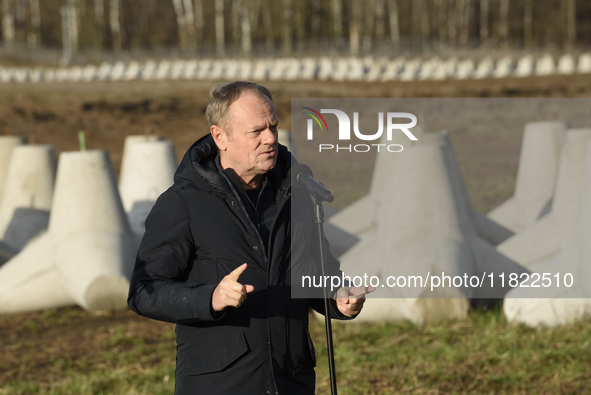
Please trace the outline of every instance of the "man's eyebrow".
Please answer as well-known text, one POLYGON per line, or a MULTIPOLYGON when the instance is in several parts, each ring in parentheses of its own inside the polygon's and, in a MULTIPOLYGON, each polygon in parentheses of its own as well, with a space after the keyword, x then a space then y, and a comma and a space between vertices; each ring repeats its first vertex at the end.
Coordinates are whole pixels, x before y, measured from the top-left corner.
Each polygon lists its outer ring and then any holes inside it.
MULTIPOLYGON (((254 125, 249 129, 253 131, 258 131, 263 130, 267 128, 267 125, 254 125)), ((279 123, 279 121, 276 121, 272 123, 268 126, 271 128, 277 127, 279 123)))

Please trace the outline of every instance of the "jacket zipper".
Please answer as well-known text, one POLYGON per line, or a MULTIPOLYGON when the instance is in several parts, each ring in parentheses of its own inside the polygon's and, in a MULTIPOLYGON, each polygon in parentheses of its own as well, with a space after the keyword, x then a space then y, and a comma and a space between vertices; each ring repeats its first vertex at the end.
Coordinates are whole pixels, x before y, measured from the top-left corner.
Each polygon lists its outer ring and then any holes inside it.
MULTIPOLYGON (((243 204, 239 194, 237 192, 232 183, 222 171, 222 174, 228 183, 240 207, 247 219, 247 221, 254 230, 263 251, 264 260, 267 267, 266 290, 265 292, 267 304, 267 309, 269 308, 268 304, 269 300, 267 290, 269 286, 270 267, 269 260, 267 253, 268 248, 266 248, 261 236, 243 204)), ((275 379, 273 368, 272 352, 270 342, 270 335, 269 320, 267 317, 267 343, 270 363, 271 371, 271 376, 275 389, 275 393, 278 394, 278 388, 275 379)), ((273 221, 269 237, 269 248, 272 238, 272 234, 276 221, 279 216, 281 209, 284 205, 286 199, 282 199, 281 205, 278 208, 277 213, 273 221)))

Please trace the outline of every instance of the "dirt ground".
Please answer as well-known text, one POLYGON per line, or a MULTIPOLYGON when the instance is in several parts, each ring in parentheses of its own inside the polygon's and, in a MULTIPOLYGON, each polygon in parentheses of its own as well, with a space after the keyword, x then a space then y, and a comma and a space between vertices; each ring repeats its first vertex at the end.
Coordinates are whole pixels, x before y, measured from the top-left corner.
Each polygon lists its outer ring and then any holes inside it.
MULTIPOLYGON (((208 92, 214 82, 117 82, 70 84, 0 84, 0 133, 25 135, 31 143, 54 145, 56 153, 78 149, 78 131, 85 131, 88 149, 104 149, 110 152, 115 172, 118 173, 125 135, 154 133, 174 142, 179 159, 191 143, 207 132, 204 116, 208 92)), ((139 334, 155 342, 164 341, 174 343, 173 338, 163 340, 156 334, 173 329, 171 325, 141 318, 127 311, 91 315, 73 308, 57 327, 51 311, 4 316, 0 316, 0 384, 20 379, 51 380, 57 359, 72 360, 84 355, 90 360, 96 355, 101 355, 109 345, 109 328, 118 323, 131 323, 139 334), (17 356, 30 353, 26 361, 16 363, 17 356)), ((269 82, 265 84, 273 93, 281 126, 290 128, 290 98, 355 98, 372 97, 395 98, 427 98, 450 97, 458 98, 521 97, 588 97, 591 92, 591 75, 430 82, 346 83, 318 82, 269 82)), ((478 180, 487 179, 503 180, 503 185, 514 185, 521 142, 521 134, 497 136, 449 131, 471 195, 477 208, 487 210, 500 203, 512 193, 511 188, 485 193, 477 191, 488 187, 478 180)))

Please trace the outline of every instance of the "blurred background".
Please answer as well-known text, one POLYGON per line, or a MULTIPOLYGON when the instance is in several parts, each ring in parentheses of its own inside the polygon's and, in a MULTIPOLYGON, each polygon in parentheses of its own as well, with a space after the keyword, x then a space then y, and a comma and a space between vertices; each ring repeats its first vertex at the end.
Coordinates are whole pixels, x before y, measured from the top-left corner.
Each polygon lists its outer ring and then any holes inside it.
POLYGON ((40 64, 86 64, 91 62, 168 57, 181 58, 223 56, 235 57, 268 56, 312 56, 323 55, 386 56, 413 55, 485 53, 492 51, 575 51, 589 45, 591 38, 591 3, 573 0, 424 0, 407 1, 395 0, 277 0, 0 0, 1 43, 0 62, 5 65, 40 64))

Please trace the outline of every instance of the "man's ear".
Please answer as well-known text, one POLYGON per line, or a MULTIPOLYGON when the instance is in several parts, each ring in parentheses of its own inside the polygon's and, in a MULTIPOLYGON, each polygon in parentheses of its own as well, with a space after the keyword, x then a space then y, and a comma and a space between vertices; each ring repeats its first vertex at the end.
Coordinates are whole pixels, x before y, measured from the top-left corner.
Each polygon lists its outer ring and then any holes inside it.
POLYGON ((220 151, 225 151, 227 148, 226 143, 227 145, 227 137, 225 132, 222 128, 217 125, 212 125, 210 129, 210 132, 217 146, 220 151))

